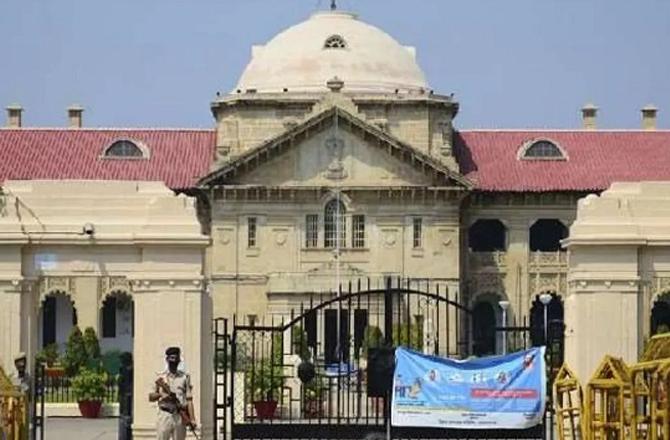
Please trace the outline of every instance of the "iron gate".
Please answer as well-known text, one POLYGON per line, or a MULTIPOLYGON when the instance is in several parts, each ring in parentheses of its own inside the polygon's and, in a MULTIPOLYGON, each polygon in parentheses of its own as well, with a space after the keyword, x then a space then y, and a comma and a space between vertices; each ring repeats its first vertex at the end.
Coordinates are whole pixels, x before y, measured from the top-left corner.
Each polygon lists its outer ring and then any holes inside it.
POLYGON ((44 409, 45 399, 45 365, 39 362, 35 362, 34 375, 30 401, 31 425, 31 440, 44 440, 44 417, 45 413, 44 409))
MULTIPOLYGON (((318 438, 361 439, 371 435, 383 435, 389 424, 389 396, 375 397, 369 388, 375 379, 367 358, 376 348, 403 345, 425 353, 456 358, 467 358, 472 352, 471 328, 471 310, 462 304, 457 294, 450 293, 445 284, 396 279, 387 279, 373 287, 368 280, 340 287, 336 292, 304 294, 302 301, 286 316, 271 316, 260 322, 237 323, 234 318, 229 353, 227 324, 223 319, 215 321, 216 379, 215 426, 223 439, 228 425, 233 439, 298 438, 318 438)), ((412 428, 392 428, 390 433, 393 438, 527 438, 544 439, 544 427, 540 425, 531 429, 519 430, 471 430, 412 428)))

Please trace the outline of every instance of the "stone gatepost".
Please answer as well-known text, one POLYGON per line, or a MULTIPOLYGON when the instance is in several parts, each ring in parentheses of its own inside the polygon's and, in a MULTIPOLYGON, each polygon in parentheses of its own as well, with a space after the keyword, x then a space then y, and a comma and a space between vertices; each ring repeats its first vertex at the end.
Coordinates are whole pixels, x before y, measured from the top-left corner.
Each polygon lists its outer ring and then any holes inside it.
POLYGON ((599 196, 590 195, 579 201, 576 221, 572 224, 567 244, 569 251, 568 293, 565 303, 566 328, 565 359, 583 383, 589 379, 605 354, 623 358, 627 362, 636 362, 642 350, 651 313, 644 282, 661 274, 670 272, 670 182, 636 182, 632 183, 616 183, 599 196))
POLYGON ((194 407, 202 438, 212 438, 213 384, 211 329, 211 299, 201 277, 179 278, 175 277, 171 279, 138 279, 133 281, 136 321, 136 331, 134 341, 135 364, 134 379, 134 413, 133 434, 134 438, 155 438, 156 405, 148 402, 148 394, 151 390, 157 374, 166 368, 164 350, 170 346, 179 346, 182 351, 183 367, 191 376, 194 398, 194 407))

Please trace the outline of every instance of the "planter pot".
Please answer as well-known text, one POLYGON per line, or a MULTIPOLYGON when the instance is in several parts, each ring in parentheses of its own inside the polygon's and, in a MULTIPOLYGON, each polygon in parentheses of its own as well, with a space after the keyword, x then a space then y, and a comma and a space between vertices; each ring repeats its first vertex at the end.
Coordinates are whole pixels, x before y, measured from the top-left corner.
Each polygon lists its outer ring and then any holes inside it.
POLYGON ((78 404, 81 414, 85 418, 98 418, 100 411, 102 403, 101 401, 92 401, 87 400, 83 401, 79 401, 78 404))
POLYGON ((305 399, 304 406, 304 416, 307 418, 320 418, 324 417, 324 407, 322 399, 305 399))
POLYGON ((266 401, 255 401, 253 402, 257 417, 262 420, 263 419, 269 419, 274 418, 274 416, 278 403, 276 400, 268 400, 266 401))
POLYGON ((65 369, 61 367, 47 367, 44 369, 46 377, 55 378, 59 378, 64 376, 65 374, 65 369))

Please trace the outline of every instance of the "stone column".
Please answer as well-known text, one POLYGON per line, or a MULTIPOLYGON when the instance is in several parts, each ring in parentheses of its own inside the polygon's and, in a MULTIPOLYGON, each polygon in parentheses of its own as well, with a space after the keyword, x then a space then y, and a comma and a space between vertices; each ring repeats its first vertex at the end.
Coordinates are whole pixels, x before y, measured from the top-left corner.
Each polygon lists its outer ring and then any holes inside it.
POLYGON ((22 317, 22 293, 21 282, 18 280, 4 280, 0 281, 0 364, 6 372, 10 374, 14 372, 14 366, 13 361, 16 354, 24 350, 25 345, 23 341, 25 330, 22 317))
POLYGON ((79 277, 75 278, 76 292, 73 292, 74 306, 77 310, 78 326, 83 333, 87 327, 91 327, 95 330, 98 337, 101 338, 101 334, 99 314, 100 314, 98 277, 87 276, 89 277, 79 277))
POLYGON ((132 283, 135 307, 135 334, 133 351, 135 368, 134 385, 134 411, 133 434, 136 439, 155 438, 156 404, 148 402, 148 394, 151 390, 157 374, 165 369, 165 349, 170 346, 181 346, 185 371, 190 374, 194 392, 194 408, 203 439, 212 437, 212 417, 213 385, 211 327, 212 312, 211 297, 204 287, 201 278, 175 280, 136 280, 132 283))

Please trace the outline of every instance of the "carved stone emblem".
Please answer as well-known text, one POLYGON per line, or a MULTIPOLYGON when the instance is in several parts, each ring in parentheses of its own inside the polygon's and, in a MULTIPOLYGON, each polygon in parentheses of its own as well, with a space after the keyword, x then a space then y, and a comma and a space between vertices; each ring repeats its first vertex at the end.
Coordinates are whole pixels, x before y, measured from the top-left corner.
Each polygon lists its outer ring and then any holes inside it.
POLYGON ((325 146, 328 152, 330 162, 325 173, 325 177, 332 180, 339 180, 347 177, 347 173, 344 167, 343 161, 344 151, 344 140, 333 137, 326 139, 325 146))

